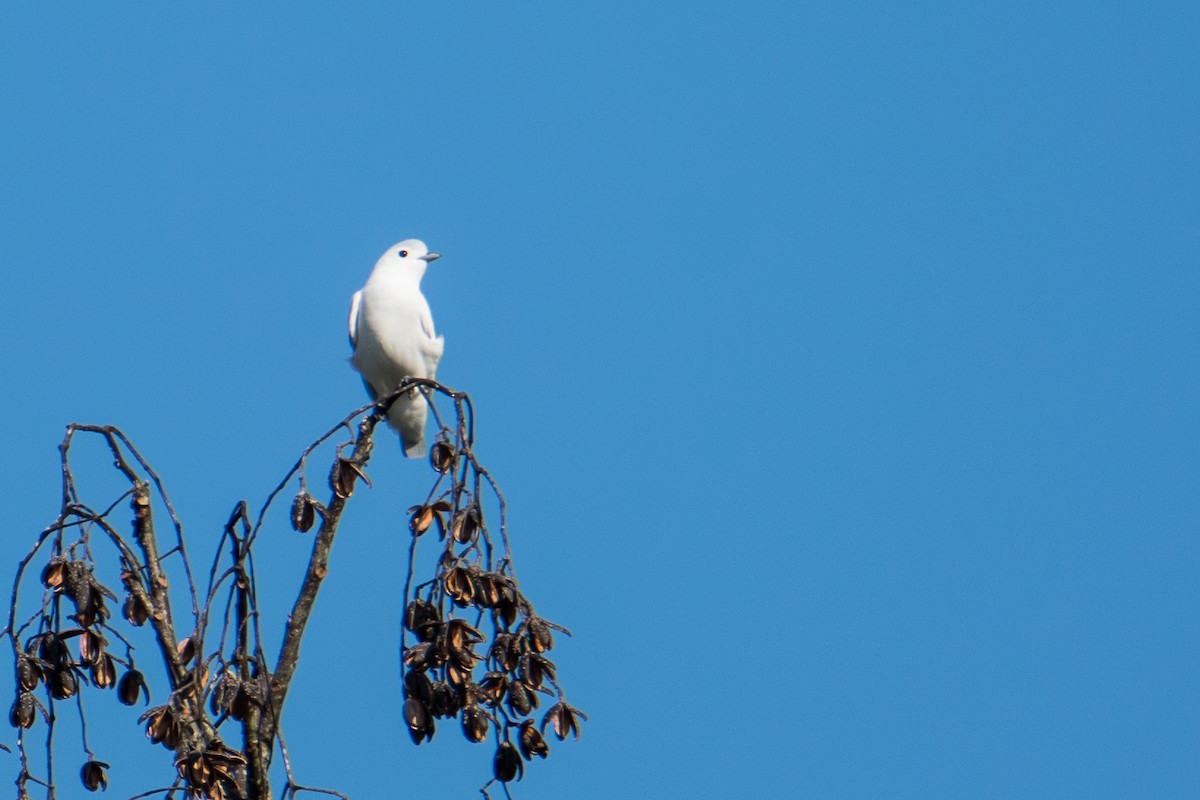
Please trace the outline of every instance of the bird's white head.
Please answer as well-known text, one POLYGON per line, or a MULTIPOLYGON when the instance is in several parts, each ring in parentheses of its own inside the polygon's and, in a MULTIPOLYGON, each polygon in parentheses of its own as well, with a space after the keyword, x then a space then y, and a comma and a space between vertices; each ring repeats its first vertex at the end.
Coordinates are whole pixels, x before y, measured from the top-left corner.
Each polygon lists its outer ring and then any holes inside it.
POLYGON ((423 241, 415 239, 406 239, 392 246, 387 253, 388 257, 417 262, 426 264, 441 257, 439 253, 429 251, 426 245, 423 241))
POLYGON ((407 239, 393 245, 381 256, 376 265, 376 269, 384 268, 388 271, 398 270, 413 273, 419 278, 424 273, 428 263, 440 258, 440 253, 430 252, 423 241, 416 239, 407 239))

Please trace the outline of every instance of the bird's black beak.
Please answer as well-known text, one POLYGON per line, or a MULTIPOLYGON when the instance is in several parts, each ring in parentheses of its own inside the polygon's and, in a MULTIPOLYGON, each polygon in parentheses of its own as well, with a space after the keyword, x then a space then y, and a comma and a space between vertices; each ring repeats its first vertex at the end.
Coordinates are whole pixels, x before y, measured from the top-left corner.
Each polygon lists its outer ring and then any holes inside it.
POLYGON ((442 256, 438 253, 434 252, 430 252, 420 258, 428 263, 436 260, 442 256))

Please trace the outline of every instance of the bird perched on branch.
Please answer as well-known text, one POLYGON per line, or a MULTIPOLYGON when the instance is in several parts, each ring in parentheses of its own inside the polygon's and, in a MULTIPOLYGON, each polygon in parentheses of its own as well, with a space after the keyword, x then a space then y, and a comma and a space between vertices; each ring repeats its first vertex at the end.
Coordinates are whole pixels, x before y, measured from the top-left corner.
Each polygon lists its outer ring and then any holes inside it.
MULTIPOLYGON (((353 352, 349 362, 359 372, 370 398, 377 399, 391 395, 406 376, 433 379, 444 348, 444 338, 435 334, 430 308, 420 289, 420 282, 429 263, 441 256, 430 251, 421 240, 407 239, 390 247, 378 260, 364 287, 352 296, 348 322, 349 337, 353 352)), ((388 425, 399 433, 405 454, 410 459, 425 454, 424 430, 428 403, 418 391, 413 390, 394 401, 388 412, 388 425)))

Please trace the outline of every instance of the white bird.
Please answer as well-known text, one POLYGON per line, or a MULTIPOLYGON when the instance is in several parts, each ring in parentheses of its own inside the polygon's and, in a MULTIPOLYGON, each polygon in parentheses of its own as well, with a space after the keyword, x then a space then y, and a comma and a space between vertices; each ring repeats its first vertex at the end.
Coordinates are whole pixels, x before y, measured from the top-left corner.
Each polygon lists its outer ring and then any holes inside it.
MULTIPOLYGON (((378 260, 364 287, 352 296, 348 322, 349 338, 353 353, 349 362, 359 374, 370 397, 376 399, 390 395, 406 376, 433 379, 444 348, 444 338, 435 334, 430 308, 420 289, 420 283, 429 262, 441 257, 438 253, 430 252, 421 240, 407 239, 390 247, 378 260)), ((399 434, 406 457, 421 457, 425 452, 424 431, 428 403, 418 391, 413 390, 392 404, 388 413, 388 424, 399 434)))

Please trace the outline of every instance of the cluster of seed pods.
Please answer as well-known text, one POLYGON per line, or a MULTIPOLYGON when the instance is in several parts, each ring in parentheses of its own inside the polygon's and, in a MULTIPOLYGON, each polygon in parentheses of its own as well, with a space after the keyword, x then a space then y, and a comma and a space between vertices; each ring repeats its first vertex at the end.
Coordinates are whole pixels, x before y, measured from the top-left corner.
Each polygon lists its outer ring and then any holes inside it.
POLYGON ((494 740, 493 779, 505 783, 522 777, 525 761, 548 756, 547 728, 560 741, 579 734, 579 720, 587 717, 567 703, 550 657, 556 631, 569 634, 565 629, 537 615, 515 577, 506 545, 499 559, 485 520, 480 494, 481 472, 468 451, 456 450, 442 440, 432 447, 429 461, 438 474, 451 477, 451 486, 439 493, 437 483, 428 502, 409 509, 409 529, 414 539, 436 530, 442 546, 432 579, 409 589, 406 583, 405 638, 411 633, 417 640, 403 648, 404 719, 414 744, 432 740, 439 720, 456 719, 464 736, 474 744, 494 740), (540 713, 544 700, 550 705, 540 713))
MULTIPOLYGON (((47 703, 72 699, 87 686, 102 690, 114 690, 119 701, 126 705, 135 705, 143 695, 148 703, 149 693, 143 674, 134 667, 130 652, 123 658, 109 652, 109 641, 105 634, 110 614, 106 600, 117 597, 95 577, 93 563, 88 559, 56 555, 42 568, 41 581, 46 591, 42 608, 33 622, 37 630, 27 636, 19 649, 14 645, 16 696, 10 708, 9 724, 22 731, 32 728, 40 715, 47 720, 51 714, 37 696, 38 687, 44 687, 47 703), (61 602, 68 601, 72 610, 65 614, 61 602)), ((107 788, 106 763, 96 760, 90 752, 80 771, 81 782, 90 791, 107 788)), ((121 608, 130 624, 141 625, 147 619, 130 596, 121 608)))

